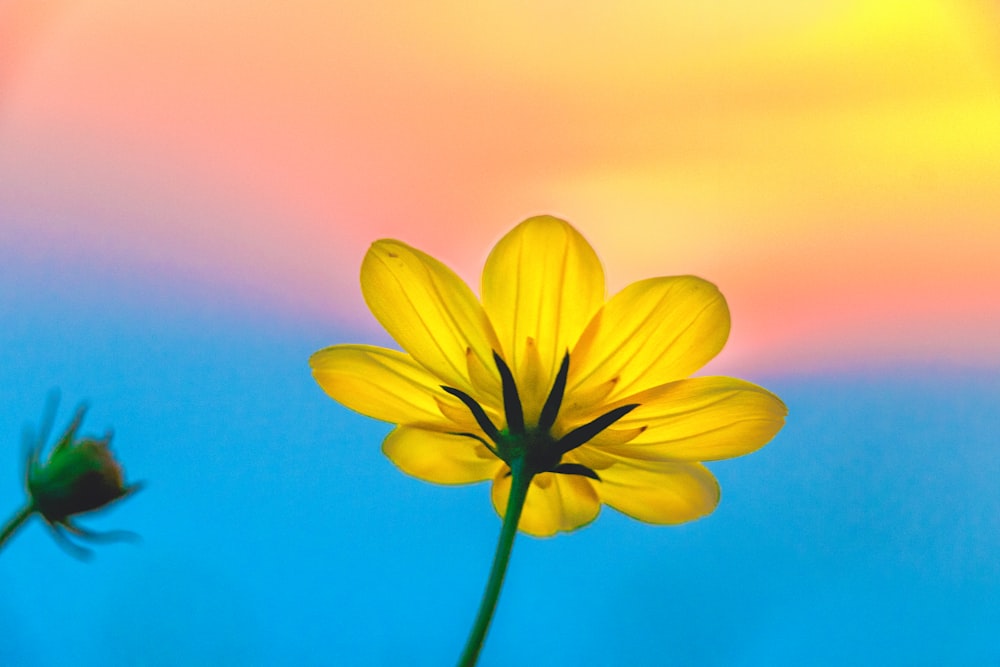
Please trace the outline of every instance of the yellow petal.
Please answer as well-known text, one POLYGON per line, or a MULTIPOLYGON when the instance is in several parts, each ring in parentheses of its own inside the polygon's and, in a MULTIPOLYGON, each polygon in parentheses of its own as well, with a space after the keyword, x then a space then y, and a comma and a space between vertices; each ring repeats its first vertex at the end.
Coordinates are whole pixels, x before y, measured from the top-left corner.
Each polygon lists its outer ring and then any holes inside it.
POLYGON ((658 524, 677 524, 700 518, 711 513, 718 504, 720 493, 718 483, 708 469, 697 463, 663 463, 652 469, 633 467, 624 461, 602 469, 599 473, 602 481, 594 484, 602 502, 638 520, 658 524))
POLYGON ((605 296, 603 269, 591 246, 574 228, 564 221, 550 216, 537 216, 522 222, 499 241, 488 257, 482 277, 482 299, 503 348, 505 358, 518 380, 528 422, 535 421, 565 353, 574 345, 587 324, 603 303, 605 296), (534 373, 531 356, 536 354, 542 373, 530 383, 520 381, 534 373))
POLYGON ((402 426, 393 430, 383 442, 382 451, 395 465, 408 474, 427 481, 443 484, 464 484, 486 480, 495 477, 497 470, 505 465, 480 443, 472 438, 402 426))
POLYGON ((641 405, 615 424, 615 429, 645 428, 632 439, 623 443, 610 442, 603 448, 604 452, 618 456, 649 461, 705 461, 731 458, 755 451, 771 440, 784 425, 787 408, 779 398, 765 389, 749 382, 729 377, 700 377, 678 381, 622 400, 626 402, 637 402, 641 405))
POLYGON ((724 297, 713 284, 692 275, 648 279, 631 284, 614 296, 594 318, 571 353, 568 387, 571 402, 574 395, 592 393, 602 387, 610 388, 608 401, 686 377, 703 366, 722 349, 728 336, 730 324, 729 313, 724 297))
MULTIPOLYGON (((572 531, 593 521, 600 511, 600 503, 592 481, 581 476, 550 473, 541 473, 534 478, 528 491, 522 515, 519 524, 519 530, 538 537, 549 537, 561 531, 572 531)), ((492 498, 495 509, 502 517, 505 512, 512 479, 506 475, 508 470, 505 465, 493 481, 492 498)))
POLYGON ((327 394, 347 407, 367 416, 384 421, 401 424, 440 424, 442 429, 455 430, 441 412, 437 400, 449 400, 449 396, 440 389, 440 381, 407 355, 394 350, 364 345, 337 345, 320 350, 311 356, 309 362, 317 382, 327 394))
POLYGON ((469 377, 467 353, 475 355, 483 366, 494 369, 493 350, 500 347, 484 310, 469 287, 441 262, 397 240, 381 240, 373 244, 364 258, 361 270, 361 284, 364 298, 375 317, 404 350, 446 385, 473 394, 469 377))

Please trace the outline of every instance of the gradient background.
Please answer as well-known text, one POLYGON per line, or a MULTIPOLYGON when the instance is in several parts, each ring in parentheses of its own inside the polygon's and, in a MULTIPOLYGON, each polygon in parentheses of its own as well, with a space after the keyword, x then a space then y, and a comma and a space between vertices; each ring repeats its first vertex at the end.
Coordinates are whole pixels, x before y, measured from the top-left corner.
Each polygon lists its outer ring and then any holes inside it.
POLYGON ((547 211, 573 221, 605 260, 611 290, 651 275, 697 273, 720 285, 734 313, 731 343, 709 371, 745 377, 778 392, 790 406, 789 424, 772 444, 749 458, 713 464, 724 499, 713 517, 676 528, 649 527, 606 509, 594 525, 553 539, 519 538, 482 665, 997 665, 1000 642, 1000 5, 984 0, 831 1, 354 3, 309 1, 9 0, 0 3, 0 317, 0 509, 11 512, 21 503, 21 429, 39 419, 48 390, 62 388, 61 429, 77 401, 90 400, 87 433, 114 427, 116 450, 143 493, 83 525, 138 530, 142 544, 102 547, 89 565, 67 557, 34 520, 0 554, 0 665, 442 665, 456 659, 477 606, 499 527, 484 485, 442 488, 401 475, 378 451, 387 428, 330 402, 310 378, 307 356, 337 342, 390 343, 363 306, 356 276, 370 241, 395 236, 444 260, 475 286, 485 254, 500 235, 526 216, 547 211))

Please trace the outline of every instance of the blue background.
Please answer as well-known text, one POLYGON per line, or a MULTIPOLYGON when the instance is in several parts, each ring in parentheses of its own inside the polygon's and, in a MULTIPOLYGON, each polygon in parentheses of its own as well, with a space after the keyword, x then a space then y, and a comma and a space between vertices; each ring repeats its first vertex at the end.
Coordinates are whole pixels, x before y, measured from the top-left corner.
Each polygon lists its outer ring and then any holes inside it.
MULTIPOLYGON (((59 549, 40 520, 33 519, 0 552, 0 665, 438 665, 454 663, 475 613, 500 527, 485 484, 453 488, 431 485, 401 474, 379 451, 388 426, 356 415, 328 399, 310 378, 307 355, 328 344, 360 341, 360 334, 331 324, 277 316, 247 298, 225 302, 196 292, 73 265, 46 266, 7 259, 0 287, 0 510, 10 514, 22 503, 21 434, 26 424, 38 424, 49 389, 63 390, 56 430, 64 428, 79 400, 90 401, 84 433, 116 432, 113 445, 130 478, 148 483, 138 496, 79 522, 95 529, 132 529, 142 534, 142 543, 99 546, 91 563, 78 562, 59 549)), ((937 365, 929 358, 926 367, 850 369, 835 375, 750 377, 781 395, 791 409, 788 425, 770 445, 749 457, 711 464, 724 489, 721 507, 709 518, 679 527, 652 527, 606 509, 593 525, 549 540, 519 536, 504 592, 480 665, 984 665, 1000 663, 1000 459, 997 455, 999 380, 995 371, 937 365)))

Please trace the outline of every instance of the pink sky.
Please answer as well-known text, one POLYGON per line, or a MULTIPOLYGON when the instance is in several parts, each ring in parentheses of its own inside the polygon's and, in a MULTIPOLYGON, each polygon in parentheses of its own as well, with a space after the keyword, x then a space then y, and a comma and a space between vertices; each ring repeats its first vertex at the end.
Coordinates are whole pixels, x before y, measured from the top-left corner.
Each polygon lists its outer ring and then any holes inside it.
POLYGON ((488 248, 508 228, 531 213, 550 212, 570 219, 591 240, 604 260, 612 289, 650 274, 697 273, 720 284, 734 311, 731 363, 792 371, 911 360, 1000 365, 1000 15, 994 3, 963 1, 752 3, 644 2, 623 8, 599 3, 339 3, 52 1, 11 0, 0 8, 0 220, 5 247, 39 262, 68 257, 167 280, 176 275, 229 295, 252 294, 285 315, 327 315, 373 327, 361 304, 356 272, 367 245, 377 237, 395 236, 439 256, 474 284, 488 248))

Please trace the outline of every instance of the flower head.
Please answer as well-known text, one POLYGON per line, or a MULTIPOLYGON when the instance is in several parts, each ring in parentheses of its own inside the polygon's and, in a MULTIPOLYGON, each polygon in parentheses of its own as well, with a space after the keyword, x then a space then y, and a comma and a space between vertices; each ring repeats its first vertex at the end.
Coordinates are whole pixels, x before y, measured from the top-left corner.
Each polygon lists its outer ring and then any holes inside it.
POLYGON ((603 269, 591 246, 570 224, 551 216, 537 216, 524 221, 501 239, 488 257, 482 276, 481 300, 446 265, 398 240, 380 240, 372 245, 361 266, 361 287, 370 310, 405 352, 364 345, 337 345, 317 352, 309 359, 317 382, 334 399, 367 416, 398 425, 383 442, 383 451, 403 472, 444 485, 493 480, 492 503, 502 516, 511 486, 511 466, 523 466, 532 479, 518 528, 539 537, 575 529, 596 519, 602 503, 648 523, 677 524, 709 514, 720 500, 716 479, 701 462, 740 456, 764 446, 782 427, 787 409, 775 395, 749 382, 725 377, 689 377, 722 350, 730 329, 726 301, 714 285, 692 275, 639 280, 606 301, 603 269))
POLYGON ((32 510, 40 515, 63 541, 64 545, 73 549, 76 555, 87 556, 87 550, 65 541, 65 537, 60 531, 65 529, 79 536, 100 539, 128 539, 132 534, 121 531, 96 533, 77 526, 70 520, 73 516, 97 510, 138 490, 138 484, 126 485, 121 465, 114 459, 109 447, 111 439, 110 433, 99 439, 87 437, 77 439, 77 433, 86 411, 86 406, 80 406, 66 431, 53 447, 46 461, 39 458, 56 407, 52 401, 38 441, 29 443, 27 454, 26 483, 32 510))

